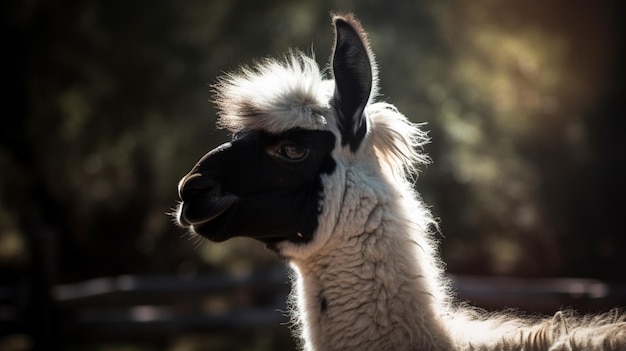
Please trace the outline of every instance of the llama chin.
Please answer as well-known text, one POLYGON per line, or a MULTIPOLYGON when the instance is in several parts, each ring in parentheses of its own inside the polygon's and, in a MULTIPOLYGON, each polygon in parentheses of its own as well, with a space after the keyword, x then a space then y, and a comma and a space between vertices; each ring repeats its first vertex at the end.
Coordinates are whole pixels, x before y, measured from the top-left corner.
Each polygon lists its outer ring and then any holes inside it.
POLYGON ((288 261, 294 272, 291 302, 295 336, 301 339, 304 350, 626 350, 626 317, 618 313, 581 317, 570 311, 559 311, 552 317, 527 319, 504 313, 492 314, 455 302, 433 236, 437 225, 413 187, 414 174, 429 159, 419 151, 428 138, 419 125, 412 123, 391 104, 376 101, 378 70, 365 32, 353 14, 332 16, 335 35, 330 78, 325 78, 314 59, 294 50, 283 60, 266 60, 220 79, 215 86, 219 125, 233 133, 233 140, 211 151, 179 183, 181 203, 177 212, 178 223, 214 241, 243 236, 262 241, 288 261))

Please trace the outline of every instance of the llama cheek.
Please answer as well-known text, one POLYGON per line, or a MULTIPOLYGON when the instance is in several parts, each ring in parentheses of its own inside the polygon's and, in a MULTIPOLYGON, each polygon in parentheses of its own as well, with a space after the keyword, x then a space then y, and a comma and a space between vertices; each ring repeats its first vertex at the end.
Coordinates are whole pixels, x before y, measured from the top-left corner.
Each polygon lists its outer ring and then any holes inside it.
POLYGON ((337 162, 332 173, 320 174, 320 189, 318 213, 318 225, 312 236, 312 240, 303 245, 299 244, 295 245, 289 242, 281 242, 276 246, 283 256, 293 261, 299 261, 304 260, 318 253, 328 246, 329 241, 332 241, 333 234, 340 230, 338 226, 341 213, 341 206, 343 199, 344 189, 342 185, 345 183, 345 166, 337 162))

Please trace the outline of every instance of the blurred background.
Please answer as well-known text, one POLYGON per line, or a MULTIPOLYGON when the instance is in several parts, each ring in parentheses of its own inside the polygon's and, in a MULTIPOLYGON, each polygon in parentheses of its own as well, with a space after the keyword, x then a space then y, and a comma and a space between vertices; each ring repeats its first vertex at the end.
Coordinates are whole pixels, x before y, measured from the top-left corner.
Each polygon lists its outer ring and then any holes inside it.
POLYGON ((624 227, 626 167, 624 45, 624 7, 620 0, 434 1, 243 0, 235 1, 24 1, 3 2, 1 28, 3 53, 0 140, 0 350, 293 350, 284 310, 290 282, 282 263, 258 243, 237 239, 216 246, 188 236, 167 214, 177 205, 176 183, 204 153, 224 141, 227 135, 214 129, 215 114, 209 86, 217 77, 257 58, 279 56, 292 47, 314 52, 321 66, 327 63, 333 39, 329 11, 355 11, 368 32, 380 67, 381 99, 394 104, 415 122, 425 122, 433 141, 425 149, 434 162, 422 170, 416 186, 441 223, 441 252, 461 296, 487 308, 518 307, 548 313, 554 308, 572 306, 588 313, 626 302, 626 235, 624 227), (495 288, 499 295, 490 295, 482 289, 495 288))

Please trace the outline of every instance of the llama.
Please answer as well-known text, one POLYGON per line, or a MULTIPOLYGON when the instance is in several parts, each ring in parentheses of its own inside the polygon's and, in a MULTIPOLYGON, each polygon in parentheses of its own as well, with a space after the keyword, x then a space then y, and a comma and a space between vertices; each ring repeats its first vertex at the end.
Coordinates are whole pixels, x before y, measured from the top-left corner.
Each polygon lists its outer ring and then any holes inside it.
POLYGON ((365 31, 353 14, 333 15, 335 41, 330 66, 332 79, 325 78, 314 59, 298 51, 292 51, 282 60, 268 59, 219 79, 215 86, 215 100, 219 112, 218 125, 232 133, 233 139, 208 152, 178 184, 180 203, 175 214, 180 225, 217 243, 239 235, 260 241, 289 263, 293 271, 292 311, 296 334, 305 350, 626 350, 626 318, 617 312, 597 316, 581 317, 563 310, 550 317, 529 319, 507 314, 492 314, 455 302, 448 282, 444 277, 435 241, 436 223, 411 184, 418 166, 429 161, 419 150, 427 140, 427 135, 390 104, 376 101, 378 71, 365 31))

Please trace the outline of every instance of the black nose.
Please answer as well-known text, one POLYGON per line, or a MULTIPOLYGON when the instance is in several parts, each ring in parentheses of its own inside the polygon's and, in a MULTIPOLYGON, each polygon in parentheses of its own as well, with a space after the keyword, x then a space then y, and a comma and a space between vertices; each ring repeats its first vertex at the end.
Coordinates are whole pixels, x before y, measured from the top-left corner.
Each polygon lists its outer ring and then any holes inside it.
POLYGON ((181 179, 178 186, 178 191, 180 199, 184 202, 191 198, 195 194, 202 191, 209 191, 217 186, 217 182, 208 177, 204 176, 200 173, 190 173, 181 179))

